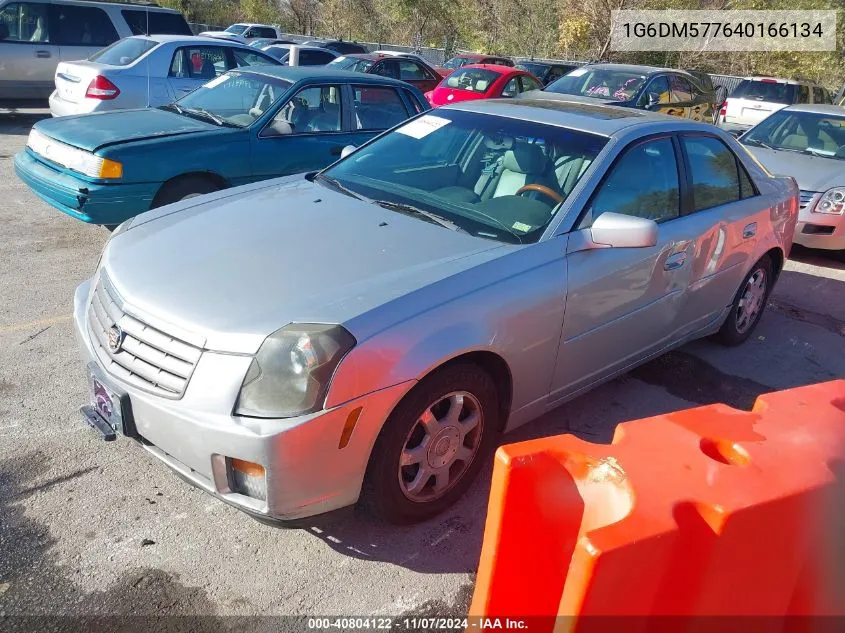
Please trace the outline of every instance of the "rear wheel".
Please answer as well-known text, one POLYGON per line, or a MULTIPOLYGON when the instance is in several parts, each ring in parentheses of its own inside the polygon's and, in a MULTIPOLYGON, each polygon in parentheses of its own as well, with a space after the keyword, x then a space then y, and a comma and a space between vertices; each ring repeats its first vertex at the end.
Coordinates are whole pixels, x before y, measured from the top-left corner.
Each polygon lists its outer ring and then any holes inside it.
POLYGON ((731 310, 717 335, 718 340, 722 343, 729 346, 739 345, 749 338, 760 319, 765 308, 774 280, 772 263, 769 257, 765 256, 756 263, 743 281, 735 297, 731 310))
POLYGON ((215 182, 209 178, 198 176, 188 176, 190 177, 179 178, 168 182, 163 185, 155 197, 152 204, 152 208, 155 208, 183 200, 188 199, 219 190, 220 186, 215 182))
POLYGON ((495 448, 500 424, 496 384, 487 373, 473 364, 460 364, 447 367, 424 379, 400 403, 387 420, 374 446, 365 478, 361 501, 380 518, 393 523, 407 524, 424 520, 441 512, 457 501, 468 489, 489 453, 495 448))

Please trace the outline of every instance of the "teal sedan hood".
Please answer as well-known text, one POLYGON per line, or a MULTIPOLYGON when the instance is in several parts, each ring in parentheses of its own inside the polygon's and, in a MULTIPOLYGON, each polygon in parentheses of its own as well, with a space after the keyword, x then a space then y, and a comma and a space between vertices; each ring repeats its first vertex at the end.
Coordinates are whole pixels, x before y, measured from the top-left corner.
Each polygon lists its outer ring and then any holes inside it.
POLYGON ((145 108, 146 109, 126 110, 88 114, 43 120, 35 124, 35 129, 48 136, 69 145, 93 152, 103 147, 127 142, 218 130, 222 129, 214 124, 161 109, 145 108))

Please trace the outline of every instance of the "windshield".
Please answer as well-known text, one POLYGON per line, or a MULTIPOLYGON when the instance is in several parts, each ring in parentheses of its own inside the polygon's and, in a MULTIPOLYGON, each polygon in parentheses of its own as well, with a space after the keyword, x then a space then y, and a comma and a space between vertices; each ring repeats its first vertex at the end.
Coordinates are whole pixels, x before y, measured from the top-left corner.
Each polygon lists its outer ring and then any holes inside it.
POLYGON ((94 53, 88 60, 108 65, 117 66, 125 66, 132 63, 149 51, 157 46, 159 42, 147 39, 131 37, 118 41, 107 47, 94 53))
POLYGON ((285 80, 247 72, 231 71, 214 79, 170 105, 162 107, 177 112, 182 115, 205 120, 220 126, 233 127, 248 127, 282 97, 292 83, 285 80))
POLYGON ((621 102, 629 101, 633 99, 645 81, 646 76, 622 70, 614 70, 603 68, 578 68, 548 85, 545 90, 549 92, 599 98, 621 102))
POLYGON ((236 35, 240 35, 248 28, 247 25, 239 24, 234 24, 227 28, 224 32, 229 33, 236 35))
POLYGON ((549 67, 545 65, 537 63, 521 62, 516 64, 516 68, 527 71, 537 77, 542 78, 545 74, 549 67))
POLYGON ((845 159, 845 114, 841 117, 808 112, 782 110, 771 115, 743 136, 740 141, 746 145, 810 154, 841 160, 845 159))
POLYGON ((452 58, 444 63, 443 66, 445 68, 449 68, 456 69, 468 64, 473 63, 475 60, 471 58, 458 56, 452 58))
POLYGON ((545 124, 459 110, 439 110, 436 115, 423 115, 384 135, 322 173, 318 181, 330 186, 332 181, 341 188, 371 201, 380 201, 401 213, 397 205, 422 211, 412 215, 432 214, 476 236, 511 243, 536 242, 554 216, 559 203, 568 196, 607 141, 605 137, 545 124))
POLYGON ((365 73, 375 62, 365 59, 342 56, 333 60, 328 64, 339 70, 348 70, 348 71, 365 73))
POLYGON ((273 45, 262 49, 265 53, 278 60, 283 61, 287 59, 289 55, 290 51, 290 47, 282 45, 273 45))
POLYGON ((779 83, 774 80, 743 80, 730 96, 733 99, 740 98, 773 103, 790 104, 794 102, 795 88, 795 84, 779 83))
POLYGON ((462 68, 454 72, 447 77, 445 83, 446 87, 478 93, 485 93, 501 74, 497 72, 485 69, 477 68, 462 68))

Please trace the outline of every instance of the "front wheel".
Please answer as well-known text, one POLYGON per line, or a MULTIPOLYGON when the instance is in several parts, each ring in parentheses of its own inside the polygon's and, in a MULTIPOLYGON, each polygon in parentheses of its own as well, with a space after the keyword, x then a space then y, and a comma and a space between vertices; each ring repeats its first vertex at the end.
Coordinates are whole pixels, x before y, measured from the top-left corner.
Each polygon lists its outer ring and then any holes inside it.
POLYGON ((770 258, 766 256, 759 260, 744 279, 736 295, 730 311, 725 321, 717 335, 719 341, 728 346, 739 345, 748 339, 761 317, 774 282, 773 269, 770 258))
POLYGON ((164 184, 155 197, 152 204, 152 208, 156 208, 162 206, 209 193, 219 190, 221 188, 209 178, 190 176, 188 177, 182 177, 164 184))
POLYGON ((361 501, 380 518, 392 523, 405 524, 421 521, 440 513, 454 503, 466 492, 485 460, 495 447, 499 432, 500 418, 496 384, 486 372, 473 364, 459 364, 444 368, 421 381, 400 403, 389 417, 375 443, 366 474, 361 501))

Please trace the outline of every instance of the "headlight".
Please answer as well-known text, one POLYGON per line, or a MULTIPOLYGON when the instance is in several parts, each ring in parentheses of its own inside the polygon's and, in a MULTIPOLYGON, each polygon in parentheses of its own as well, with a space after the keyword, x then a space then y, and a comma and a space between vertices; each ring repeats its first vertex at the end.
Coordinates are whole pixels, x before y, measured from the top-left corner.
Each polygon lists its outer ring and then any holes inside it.
POLYGON ((27 145, 32 151, 49 160, 67 168, 97 179, 118 179, 123 177, 123 167, 121 163, 66 144, 58 141, 41 133, 36 129, 32 129, 28 138, 27 145))
POLYGON ((814 206, 813 211, 818 213, 842 215, 845 210, 845 187, 836 187, 830 189, 824 193, 814 206))
POLYGON ((353 336, 339 325, 293 324, 279 330, 265 339, 253 360, 242 385, 235 411, 237 415, 272 418, 292 417, 319 410, 322 406, 334 371, 341 360, 354 346, 356 342, 353 336))

